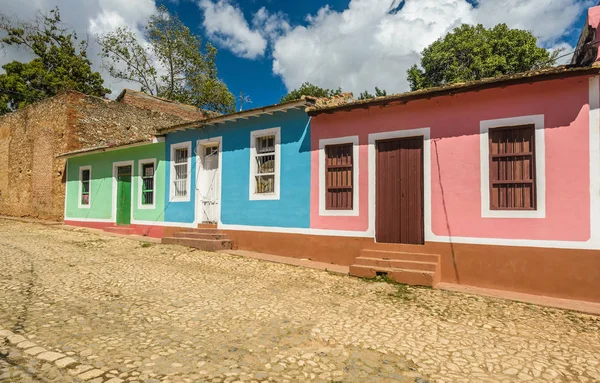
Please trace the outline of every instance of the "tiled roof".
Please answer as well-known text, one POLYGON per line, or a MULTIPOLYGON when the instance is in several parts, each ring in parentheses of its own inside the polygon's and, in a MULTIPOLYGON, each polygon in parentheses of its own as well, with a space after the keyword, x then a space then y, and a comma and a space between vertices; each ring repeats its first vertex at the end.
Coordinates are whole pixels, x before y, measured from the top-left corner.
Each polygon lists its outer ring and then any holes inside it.
POLYGON ((380 97, 363 100, 350 99, 345 102, 334 102, 332 105, 325 100, 320 100, 313 106, 308 107, 307 110, 310 115, 315 115, 323 113, 332 113, 339 110, 346 110, 358 108, 367 108, 372 106, 388 104, 394 102, 405 102, 413 100, 449 95, 516 84, 549 80, 555 78, 562 78, 585 75, 600 74, 600 68, 593 65, 586 67, 560 66, 507 75, 467 82, 447 85, 380 97))

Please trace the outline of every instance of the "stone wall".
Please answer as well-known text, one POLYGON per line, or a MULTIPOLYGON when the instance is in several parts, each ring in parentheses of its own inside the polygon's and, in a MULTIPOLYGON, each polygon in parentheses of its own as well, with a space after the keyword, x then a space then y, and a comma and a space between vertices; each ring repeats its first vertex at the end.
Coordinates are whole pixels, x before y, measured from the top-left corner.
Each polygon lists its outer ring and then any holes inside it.
POLYGON ((155 97, 142 92, 129 89, 124 89, 117 99, 121 103, 135 106, 139 108, 166 113, 192 121, 200 120, 208 116, 206 115, 212 112, 204 112, 193 106, 180 103, 155 97))
POLYGON ((54 158, 59 154, 85 148, 106 145, 114 145, 151 138, 157 128, 183 123, 186 119, 158 110, 150 110, 86 95, 76 92, 69 92, 39 102, 17 111, 0 117, 0 215, 6 215, 57 220, 62 220, 64 211, 65 160, 54 158))

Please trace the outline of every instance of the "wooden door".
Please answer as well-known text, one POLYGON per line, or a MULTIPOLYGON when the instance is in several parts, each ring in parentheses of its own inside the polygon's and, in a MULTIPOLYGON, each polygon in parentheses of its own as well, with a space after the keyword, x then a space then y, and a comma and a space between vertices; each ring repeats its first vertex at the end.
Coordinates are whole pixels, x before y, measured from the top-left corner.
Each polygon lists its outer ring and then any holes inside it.
POLYGON ((388 243, 424 244, 424 229, 423 206, 424 197, 423 186, 423 137, 418 137, 377 141, 376 146, 376 242, 388 243))
POLYGON ((117 225, 129 225, 131 217, 131 181, 132 175, 131 166, 117 167, 117 214, 116 221, 117 225))

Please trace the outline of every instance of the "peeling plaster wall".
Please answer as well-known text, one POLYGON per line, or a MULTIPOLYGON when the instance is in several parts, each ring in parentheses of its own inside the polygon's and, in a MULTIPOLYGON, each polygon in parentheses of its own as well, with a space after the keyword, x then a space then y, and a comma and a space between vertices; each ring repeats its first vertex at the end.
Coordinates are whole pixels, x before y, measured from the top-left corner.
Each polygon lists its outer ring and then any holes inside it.
POLYGON ((75 150, 102 145, 115 145, 137 140, 151 138, 157 128, 166 127, 185 122, 184 118, 169 114, 170 105, 165 105, 166 111, 161 109, 158 103, 155 110, 142 109, 134 106, 85 95, 77 92, 69 92, 35 103, 15 112, 0 117, 0 215, 28 217, 56 220, 62 220, 64 211, 65 160, 54 158, 59 154, 75 150))

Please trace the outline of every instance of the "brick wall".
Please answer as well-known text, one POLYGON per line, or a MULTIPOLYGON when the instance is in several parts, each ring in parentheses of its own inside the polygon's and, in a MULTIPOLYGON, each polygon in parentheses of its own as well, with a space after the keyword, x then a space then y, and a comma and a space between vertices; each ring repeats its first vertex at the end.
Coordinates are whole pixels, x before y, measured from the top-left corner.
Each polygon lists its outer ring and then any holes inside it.
POLYGON ((163 111, 143 109, 131 105, 84 95, 76 92, 69 92, 36 103, 13 113, 0 117, 0 215, 6 215, 58 220, 63 219, 64 207, 65 160, 55 159, 56 155, 75 150, 107 144, 111 145, 151 137, 157 128, 166 127, 185 122, 183 118, 163 111))

